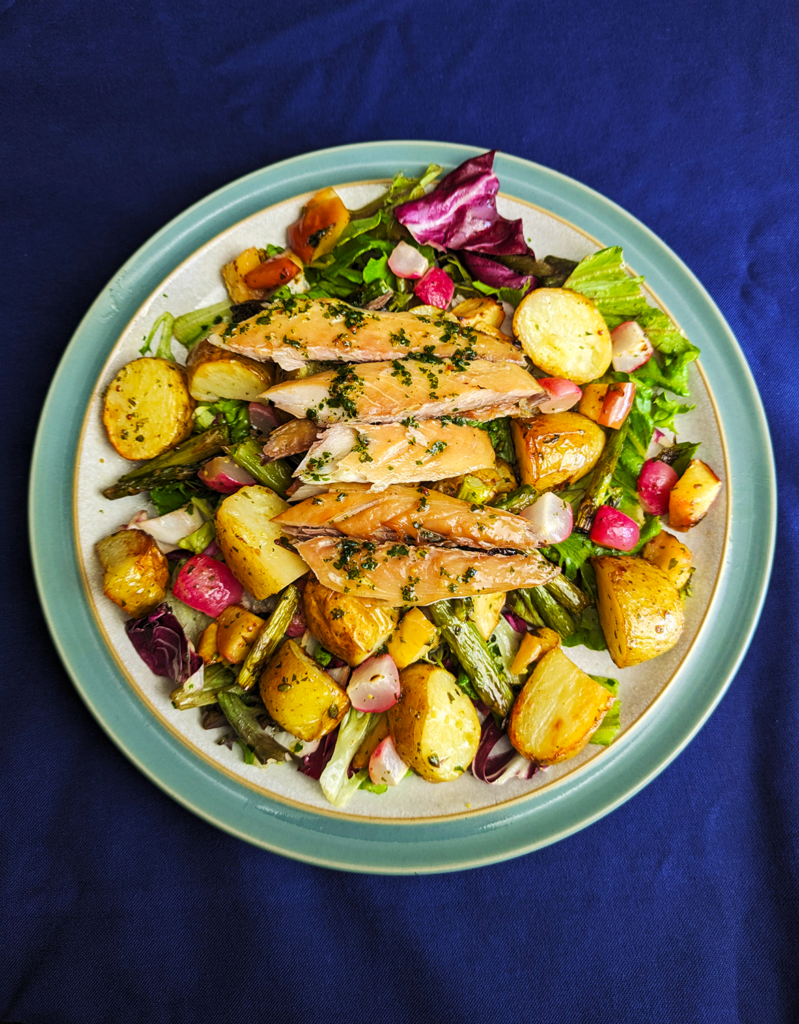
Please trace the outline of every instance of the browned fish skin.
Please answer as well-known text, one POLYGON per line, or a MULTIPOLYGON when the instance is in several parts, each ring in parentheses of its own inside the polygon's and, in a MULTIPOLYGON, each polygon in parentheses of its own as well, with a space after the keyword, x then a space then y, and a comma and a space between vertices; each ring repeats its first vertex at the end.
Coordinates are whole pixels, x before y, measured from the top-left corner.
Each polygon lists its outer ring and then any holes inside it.
POLYGON ((411 359, 346 366, 298 380, 286 381, 267 390, 261 397, 294 416, 307 417, 318 423, 330 423, 349 420, 365 423, 383 423, 450 416, 477 417, 489 410, 495 418, 525 409, 528 415, 547 394, 539 384, 523 367, 480 360, 454 364, 448 361, 429 362, 411 359))
POLYGON ((473 596, 542 585, 557 576, 560 570, 536 552, 528 554, 493 554, 449 548, 415 547, 319 537, 295 544, 297 550, 323 585, 340 593, 384 600, 393 605, 428 605, 447 598, 473 596))
POLYGON ((359 484, 346 484, 292 506, 274 519, 287 535, 300 541, 319 536, 345 537, 380 542, 398 542, 481 549, 525 552, 534 550, 541 542, 531 523, 520 516, 489 507, 476 506, 430 488, 392 485, 381 491, 359 484))
POLYGON ((412 353, 430 351, 437 356, 449 358, 461 352, 465 357, 524 364, 524 354, 511 343, 462 325, 454 316, 445 313, 435 316, 418 316, 410 312, 385 313, 363 310, 336 299, 308 299, 299 294, 266 309, 257 316, 236 325, 219 325, 208 338, 213 343, 260 361, 273 360, 286 370, 300 368, 307 360, 365 362, 395 359, 412 353))

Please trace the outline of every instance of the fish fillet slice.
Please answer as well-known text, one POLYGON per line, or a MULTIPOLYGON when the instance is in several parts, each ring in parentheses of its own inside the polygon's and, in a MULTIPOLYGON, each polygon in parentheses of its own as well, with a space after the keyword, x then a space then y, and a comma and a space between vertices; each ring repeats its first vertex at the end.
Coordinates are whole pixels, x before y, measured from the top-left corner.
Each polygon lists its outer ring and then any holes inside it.
POLYGON ((323 585, 338 592, 360 597, 381 599, 395 606, 412 604, 425 605, 449 598, 474 596, 484 593, 507 592, 514 589, 542 585, 558 575, 559 570, 538 553, 505 555, 436 547, 410 547, 400 544, 361 542, 320 537, 296 544, 296 549, 323 585))
POLYGON ((429 488, 391 485, 378 493, 366 485, 346 484, 302 502, 281 513, 275 520, 286 534, 294 539, 306 540, 316 536, 345 537, 383 542, 398 542, 467 547, 489 550, 531 551, 542 543, 531 523, 522 517, 497 509, 479 507, 429 488))
POLYGON ((409 359, 341 367, 295 381, 286 381, 267 390, 259 399, 272 401, 278 408, 298 418, 307 417, 319 424, 350 420, 362 423, 386 423, 410 418, 427 419, 449 415, 479 418, 481 411, 490 410, 492 418, 513 413, 529 415, 547 394, 539 384, 525 369, 513 364, 503 364, 480 360, 454 365, 450 362, 426 362, 409 359))
POLYGON ((482 468, 489 468, 495 464, 495 456, 488 433, 478 428, 433 420, 427 420, 410 427, 398 423, 378 424, 338 424, 325 431, 313 445, 293 475, 308 484, 371 483, 383 489, 390 484, 440 480, 482 468))
POLYGON ((408 311, 389 313, 363 310, 336 299, 309 299, 297 294, 284 301, 275 303, 256 316, 237 325, 220 325, 209 335, 209 342, 260 361, 273 360, 286 370, 299 369, 307 360, 361 362, 395 359, 416 352, 430 351, 439 356, 449 358, 459 352, 471 353, 468 357, 521 364, 525 361, 522 351, 511 343, 465 326, 452 314, 418 315, 408 311))

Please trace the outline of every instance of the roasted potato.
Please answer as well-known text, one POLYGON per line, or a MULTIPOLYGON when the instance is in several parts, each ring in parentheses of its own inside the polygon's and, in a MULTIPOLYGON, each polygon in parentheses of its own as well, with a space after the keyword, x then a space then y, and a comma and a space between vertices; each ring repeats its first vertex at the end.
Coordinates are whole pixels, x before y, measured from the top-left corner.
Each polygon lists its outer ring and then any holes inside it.
POLYGON ((550 376, 570 379, 578 385, 592 381, 606 372, 611 363, 612 345, 609 331, 602 316, 592 301, 582 294, 563 288, 538 288, 528 294, 517 307, 513 320, 513 329, 527 355, 534 364, 550 376))
POLYGON ((515 675, 521 675, 525 672, 532 662, 536 661, 548 652, 561 644, 561 639, 558 633, 547 627, 535 627, 524 635, 511 667, 511 672, 515 675))
POLYGON ((467 616, 473 622, 484 639, 488 640, 500 621, 502 610, 506 600, 506 593, 488 593, 475 596, 471 598, 472 609, 467 616))
POLYGON ((498 330, 503 324, 505 317, 505 312, 501 304, 491 297, 479 298, 474 297, 463 301, 454 307, 450 312, 455 316, 466 326, 479 330, 489 327, 498 330))
POLYGON ((261 263, 260 255, 256 247, 250 247, 229 263, 223 266, 222 275, 229 295, 232 302, 238 304, 248 301, 262 299, 266 293, 264 288, 249 288, 244 280, 247 274, 256 269, 261 263))
POLYGON ((103 582, 103 593, 132 617, 140 617, 149 613, 165 599, 169 575, 168 562, 151 536, 141 530, 123 530, 97 542, 96 549, 104 571, 103 582))
POLYGON ((224 499, 215 514, 216 538, 228 566, 246 589, 259 601, 276 593, 308 571, 307 565, 297 554, 278 543, 285 540, 279 527, 272 523, 271 519, 287 508, 288 504, 266 486, 246 486, 224 499))
POLYGON ((662 530, 658 535, 647 542, 642 551, 642 557, 662 569, 675 587, 679 590, 689 581, 693 571, 692 554, 689 548, 677 540, 674 535, 662 530))
POLYGON ((665 572, 655 564, 642 558, 630 557, 600 556, 591 559, 596 575, 599 617, 611 657, 619 668, 630 667, 665 653, 677 643, 684 626, 683 605, 678 591, 665 572))
POLYGON ((454 781, 468 769, 478 748, 481 735, 481 726, 473 704, 457 685, 455 677, 445 669, 418 661, 400 673, 402 691, 399 701, 388 712, 389 729, 400 757, 421 776, 431 782, 454 781))
POLYGON ((263 702, 272 718, 288 732, 306 742, 320 739, 337 726, 349 710, 350 702, 344 689, 291 639, 286 639, 262 672, 260 679, 260 691, 263 702))
POLYGON ((539 491, 546 491, 565 483, 573 483, 591 471, 598 460, 605 445, 605 435, 598 424, 574 411, 540 415, 531 420, 513 420, 510 425, 516 451, 521 482, 533 486, 539 491))
POLYGON ((303 596, 306 621, 309 629, 325 648, 351 666, 356 666, 364 661, 388 639, 399 619, 399 610, 382 602, 338 593, 326 587, 311 575, 306 585, 303 596))
POLYGON ((369 761, 374 750, 377 746, 389 733, 388 717, 386 711, 378 714, 378 719, 373 728, 356 752, 352 762, 352 770, 357 771, 368 767, 369 761))
POLYGON ((217 636, 219 627, 217 622, 213 621, 206 627, 201 636, 197 648, 197 652, 203 660, 205 665, 226 662, 219 651, 217 643, 217 636))
POLYGON ((237 605, 230 605, 218 616, 216 642, 217 648, 222 657, 232 664, 238 664, 244 661, 265 620, 237 605))
POLYGON ((583 749, 615 700, 614 695, 577 667, 557 646, 543 656, 517 698, 509 717, 508 736, 513 746, 525 757, 539 765, 553 765, 574 756, 583 749))
POLYGON ((126 364, 117 374, 106 391, 102 416, 110 443, 121 456, 130 460, 149 460, 159 455, 188 438, 192 431, 194 403, 188 391, 185 371, 175 363, 155 357, 144 357, 126 364))
POLYGON ((204 340, 191 351, 187 361, 188 387, 192 397, 198 401, 214 402, 220 399, 233 399, 251 402, 256 400, 260 394, 274 383, 274 364, 258 362, 225 350, 204 340))
POLYGON ((422 612, 419 608, 411 608, 403 617, 401 621, 388 640, 387 649, 398 669, 402 669, 425 656, 439 641, 438 629, 422 612))
POLYGON ((302 209, 300 218, 288 227, 288 239, 291 250, 305 263, 310 263, 331 251, 349 222, 350 214, 333 188, 327 188, 314 195, 302 209))
POLYGON ((722 485, 718 477, 708 465, 700 460, 694 459, 672 489, 669 496, 669 527, 680 532, 686 532, 702 520, 717 497, 722 485))

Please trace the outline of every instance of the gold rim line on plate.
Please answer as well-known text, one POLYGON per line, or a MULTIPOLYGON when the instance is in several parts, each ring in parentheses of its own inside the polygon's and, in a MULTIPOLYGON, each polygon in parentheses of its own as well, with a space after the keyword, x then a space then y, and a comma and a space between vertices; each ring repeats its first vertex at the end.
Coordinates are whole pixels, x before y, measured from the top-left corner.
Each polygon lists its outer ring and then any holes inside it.
MULTIPOLYGON (((81 578, 95 623, 120 672, 137 696, 167 731, 196 756, 234 781, 261 795, 291 808, 340 820, 388 825, 418 825, 479 816, 520 802, 533 800, 542 792, 570 780, 593 765, 604 750, 598 750, 583 762, 557 778, 537 785, 530 791, 483 807, 436 815, 391 818, 333 810, 302 802, 274 792, 242 775, 210 756, 174 725, 138 684, 122 660, 102 621, 89 580, 83 556, 78 519, 78 476, 80 459, 91 412, 100 390, 95 385, 80 431, 73 474, 73 536, 81 578)), ((613 745, 624 743, 654 709, 683 668, 704 629, 705 622, 714 604, 724 570, 730 530, 732 484, 725 431, 719 415, 717 403, 700 361, 696 359, 695 364, 701 376, 719 434, 724 461, 726 509, 723 540, 716 577, 706 607, 693 638, 675 669, 652 700, 636 718, 628 724, 613 745)), ((315 191, 311 190, 265 207, 223 229, 174 267, 140 305, 118 337, 97 378, 98 383, 104 378, 115 355, 119 339, 130 330, 131 325, 183 267, 231 231, 282 206, 296 203, 315 191)), ((501 197, 532 209, 565 225, 600 248, 604 247, 601 241, 568 220, 534 203, 500 192, 501 197)), ((329 187, 338 188, 387 184, 391 179, 366 179, 361 181, 341 183, 329 187)), ((644 289, 680 330, 678 321, 649 285, 643 284, 644 289)), ((171 793, 149 770, 140 765, 146 774, 171 793)))

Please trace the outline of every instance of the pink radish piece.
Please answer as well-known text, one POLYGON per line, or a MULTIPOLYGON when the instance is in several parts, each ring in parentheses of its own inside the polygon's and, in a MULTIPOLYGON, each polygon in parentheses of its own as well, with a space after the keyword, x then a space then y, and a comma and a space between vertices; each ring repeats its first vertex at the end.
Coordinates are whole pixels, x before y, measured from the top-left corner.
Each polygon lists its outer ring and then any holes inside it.
POLYGON ((638 524, 632 519, 611 506, 603 505, 597 511, 593 527, 590 534, 591 541, 597 545, 623 551, 630 551, 635 547, 640 538, 640 530, 638 524))
POLYGON ((418 250, 404 241, 400 241, 389 257, 388 266, 395 275, 401 278, 417 280, 423 277, 429 267, 429 262, 418 250))
POLYGON ((379 713, 386 710, 396 704, 401 692, 399 673, 393 660, 388 654, 377 657, 371 657, 354 669, 346 692, 355 710, 379 713))
POLYGON ((544 544, 553 544, 558 543, 566 539, 571 535, 573 527, 573 514, 571 506, 552 492, 546 492, 532 505, 521 511, 520 515, 532 524, 544 544))
POLYGON ((424 304, 435 306, 442 309, 446 309, 452 299, 454 292, 454 284, 444 270, 435 267, 430 269, 418 283, 413 291, 424 304))
POLYGON ((667 514, 669 507, 669 494, 679 478, 673 467, 658 459, 649 459, 644 463, 637 482, 637 491, 640 504, 644 511, 650 514, 661 516, 667 514))
POLYGON ((217 617, 227 607, 240 601, 243 594, 243 587, 225 564, 204 554, 199 554, 192 557, 180 570, 173 586, 173 594, 185 604, 213 618, 217 617))
POLYGON ((372 753, 369 763, 369 775, 372 782, 377 785, 385 785, 396 786, 405 776, 408 770, 408 765, 402 760, 397 751, 392 737, 388 735, 380 742, 372 753))
POLYGON ((260 402, 257 401, 249 403, 248 412, 251 426, 263 436, 267 435, 279 425, 275 409, 271 404, 263 404, 260 402))
POLYGON ((618 326, 611 332, 612 348, 612 363, 614 370, 618 372, 629 373, 645 364, 653 356, 654 349, 648 337, 641 327, 634 321, 627 321, 618 326))
POLYGON ((539 411, 546 414, 562 412, 572 408, 582 397, 582 391, 577 385, 568 379, 554 378, 542 378, 537 381, 545 390, 550 397, 539 405, 539 411))
POLYGON ((227 456, 218 456, 205 464, 198 474, 199 478, 210 488, 225 495, 234 493, 244 486, 256 484, 256 480, 227 456))
POLYGON ((128 527, 138 529, 151 535, 163 553, 167 553, 178 548, 178 542, 196 531, 204 524, 205 520, 202 514, 197 507, 188 505, 164 515, 148 519, 145 512, 139 513, 129 522, 128 527))

